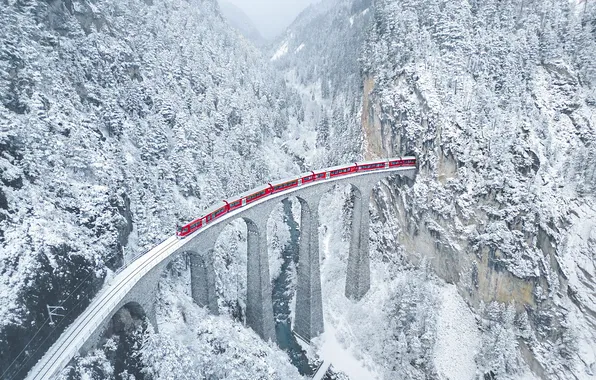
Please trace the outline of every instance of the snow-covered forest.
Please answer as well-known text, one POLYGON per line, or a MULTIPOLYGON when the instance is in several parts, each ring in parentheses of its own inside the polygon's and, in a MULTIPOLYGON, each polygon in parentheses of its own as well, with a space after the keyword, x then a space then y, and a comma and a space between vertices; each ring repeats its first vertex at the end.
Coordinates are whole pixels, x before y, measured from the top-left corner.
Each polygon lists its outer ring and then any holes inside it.
POLYGON ((374 16, 362 58, 364 83, 371 83, 372 91, 365 93, 367 148, 372 156, 415 150, 421 171, 411 189, 396 188, 384 203, 383 250, 401 251, 412 263, 428 261, 435 274, 454 284, 479 317, 483 348, 475 355, 478 370, 492 378, 519 378, 530 369, 534 376, 545 378, 586 378, 595 375, 595 322, 594 265, 596 157, 596 90, 596 3, 560 1, 400 1, 380 0, 375 3, 374 16))
MULTIPOLYGON (((325 195, 320 208, 320 249, 325 333, 311 344, 319 357, 332 362, 334 370, 349 379, 587 379, 596 377, 596 13, 595 0, 326 0, 308 6, 272 45, 256 47, 228 24, 215 0, 0 0, 0 378, 20 379, 117 269, 173 233, 176 224, 193 219, 214 201, 303 170, 364 159, 415 154, 420 168, 415 182, 394 178, 377 187, 371 201, 371 291, 358 303, 344 298, 352 198, 349 187, 325 195), (47 306, 64 306, 67 315, 49 324, 47 306)), ((290 357, 274 343, 264 342, 243 324, 246 292, 246 227, 241 220, 228 226, 215 245, 220 316, 210 315, 191 301, 187 261, 182 256, 162 277, 156 306, 159 332, 133 310, 121 309, 100 346, 70 363, 60 379, 303 379, 290 357)), ((290 314, 276 314, 277 321, 293 319, 296 262, 284 262, 299 226, 299 202, 293 200, 275 210, 268 223, 271 282, 288 270, 284 302, 290 314)))
POLYGON ((0 3, 0 117, 1 165, 0 338, 0 372, 4 372, 32 337, 34 341, 18 362, 36 354, 29 348, 40 346, 53 329, 47 322, 47 305, 63 305, 73 318, 101 286, 106 273, 120 267, 132 255, 142 252, 173 233, 176 224, 193 218, 214 201, 299 170, 293 159, 282 151, 277 140, 296 120, 297 104, 279 76, 263 67, 257 50, 229 29, 212 1, 107 1, 11 1, 0 3))

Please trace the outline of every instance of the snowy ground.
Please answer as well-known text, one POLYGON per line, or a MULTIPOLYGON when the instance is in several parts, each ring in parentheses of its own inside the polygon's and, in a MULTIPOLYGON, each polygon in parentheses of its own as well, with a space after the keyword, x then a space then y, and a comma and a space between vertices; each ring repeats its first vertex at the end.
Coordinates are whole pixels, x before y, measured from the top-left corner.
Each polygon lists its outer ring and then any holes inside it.
POLYGON ((380 379, 379 375, 371 369, 366 367, 354 354, 350 347, 346 347, 340 340, 340 335, 333 325, 326 325, 326 331, 317 339, 318 351, 318 355, 326 362, 332 362, 333 368, 346 374, 352 379, 356 380, 359 379, 380 379))
POLYGON ((437 340, 435 348, 434 362, 441 379, 464 380, 474 379, 476 375, 476 365, 474 358, 481 343, 480 336, 474 315, 457 292, 456 285, 447 285, 441 289, 440 297, 442 302, 437 321, 437 340))

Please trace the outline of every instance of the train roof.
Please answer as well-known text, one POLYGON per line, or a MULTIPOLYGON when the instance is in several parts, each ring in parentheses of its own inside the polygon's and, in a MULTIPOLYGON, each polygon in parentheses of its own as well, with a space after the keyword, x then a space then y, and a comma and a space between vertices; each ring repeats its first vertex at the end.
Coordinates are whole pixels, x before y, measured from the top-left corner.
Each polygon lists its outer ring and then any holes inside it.
POLYGON ((239 195, 235 196, 229 199, 235 200, 240 199, 247 196, 252 194, 266 189, 269 188, 269 184, 265 184, 251 189, 239 195))
MULTIPOLYGON (((354 163, 350 164, 346 164, 323 169, 310 171, 306 172, 282 179, 269 182, 274 186, 278 184, 289 182, 312 174, 312 172, 319 173, 340 169, 353 166, 354 163)), ((227 202, 232 202, 238 200, 247 196, 266 189, 269 188, 269 184, 265 184, 249 190, 239 195, 226 199, 227 202)), ((396 160, 417 159, 413 156, 406 156, 402 157, 382 158, 381 159, 357 162, 358 165, 363 165, 376 163, 396 160)), ((216 211, 226 204, 223 200, 211 206, 205 210, 200 218, 202 218, 216 211)))

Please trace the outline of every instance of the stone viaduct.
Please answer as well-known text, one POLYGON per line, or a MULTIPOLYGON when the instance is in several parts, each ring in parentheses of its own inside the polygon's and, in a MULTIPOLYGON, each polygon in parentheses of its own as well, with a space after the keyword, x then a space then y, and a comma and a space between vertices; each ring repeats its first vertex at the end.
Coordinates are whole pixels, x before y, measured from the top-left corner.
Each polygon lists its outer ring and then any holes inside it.
POLYGON ((173 260, 184 254, 190 256, 191 284, 192 299, 199 305, 206 307, 214 314, 218 314, 213 253, 216 240, 226 226, 235 219, 242 218, 247 224, 247 290, 246 323, 265 340, 275 340, 275 334, 267 243, 267 221, 272 211, 283 199, 294 196, 301 204, 298 275, 294 331, 307 341, 324 331, 321 288, 319 244, 319 218, 318 211, 321 197, 335 186, 351 185, 355 195, 345 294, 348 299, 360 300, 370 288, 369 238, 369 201, 373 189, 383 179, 395 174, 414 179, 416 167, 401 167, 368 172, 361 172, 314 182, 271 195, 225 215, 184 239, 170 238, 135 260, 107 284, 87 308, 64 333, 29 373, 26 379, 47 379, 62 369, 80 350, 87 351, 98 343, 115 313, 123 307, 141 308, 154 327, 158 328, 155 311, 157 288, 164 271, 173 260))

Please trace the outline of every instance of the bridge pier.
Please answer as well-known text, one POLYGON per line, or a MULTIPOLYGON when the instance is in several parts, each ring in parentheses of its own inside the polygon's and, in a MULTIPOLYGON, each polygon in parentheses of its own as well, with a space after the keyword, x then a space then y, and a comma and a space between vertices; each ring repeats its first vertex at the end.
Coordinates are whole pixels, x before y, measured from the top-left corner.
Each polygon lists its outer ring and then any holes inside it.
POLYGON ((214 249, 209 249, 205 255, 201 255, 194 252, 190 252, 191 285, 191 291, 192 297, 195 303, 202 307, 208 307, 211 314, 219 315, 216 290, 216 280, 214 266, 214 249))
POLYGON ((267 248, 267 241, 266 230, 267 217, 262 217, 258 226, 251 219, 246 219, 248 234, 247 238, 248 242, 247 253, 248 258, 247 273, 247 294, 246 317, 246 323, 266 341, 270 340, 275 341, 275 332, 273 316, 272 295, 267 248))
POLYGON ((297 271, 296 310, 295 312, 294 331, 303 338, 309 341, 324 331, 324 325, 322 303, 319 249, 319 219, 318 208, 321 195, 314 195, 305 199, 299 198, 301 205, 301 218, 299 248, 299 261, 297 271))
POLYGON ((367 293, 370 288, 370 269, 369 246, 369 227, 370 223, 369 206, 369 202, 373 187, 369 184, 362 184, 354 188, 355 196, 352 223, 348 263, 345 290, 345 296, 350 299, 355 300, 360 300, 367 293))
POLYGON ((145 305, 144 309, 145 311, 145 315, 149 322, 153 327, 155 333, 159 333, 159 331, 156 314, 155 301, 152 302, 152 303, 145 305))

